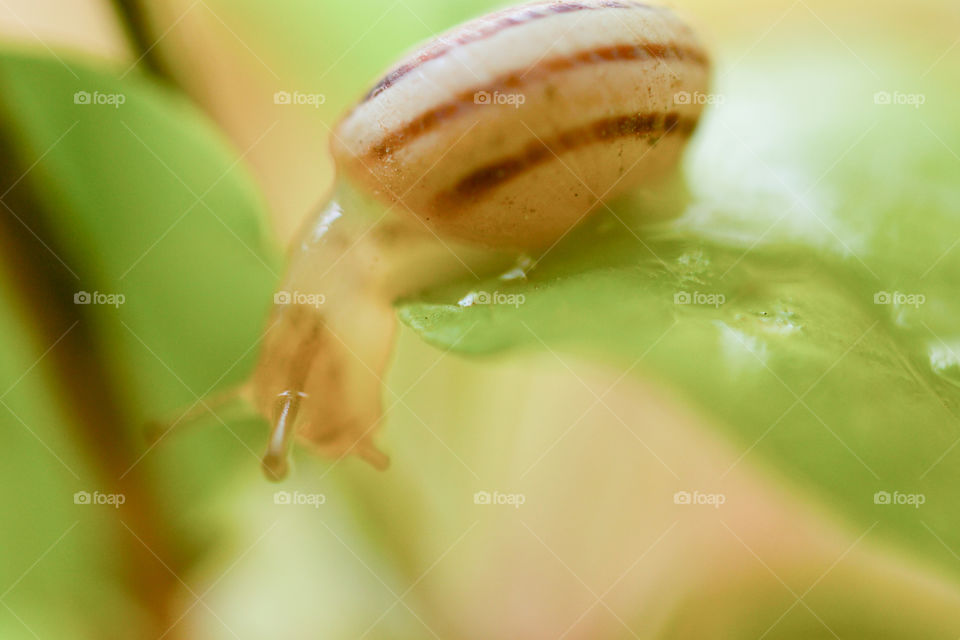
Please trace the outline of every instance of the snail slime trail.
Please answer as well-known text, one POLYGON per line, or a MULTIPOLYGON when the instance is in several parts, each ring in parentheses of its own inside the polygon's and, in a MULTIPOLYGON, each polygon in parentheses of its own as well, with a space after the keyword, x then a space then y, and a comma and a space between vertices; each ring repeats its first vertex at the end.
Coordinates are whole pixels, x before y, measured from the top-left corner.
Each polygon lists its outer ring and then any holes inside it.
POLYGON ((279 292, 260 362, 248 389, 258 409, 274 425, 263 464, 268 476, 277 480, 287 472, 288 449, 294 438, 327 457, 355 454, 381 469, 389 460, 372 442, 382 419, 383 378, 396 332, 393 301, 441 282, 491 272, 522 252, 537 252, 554 244, 603 202, 640 187, 653 191, 669 181, 702 113, 703 101, 682 98, 707 92, 710 60, 691 29, 668 9, 630 0, 560 0, 515 7, 471 21, 424 45, 387 72, 335 128, 331 145, 339 176, 332 199, 316 213, 291 251, 289 271, 279 292))

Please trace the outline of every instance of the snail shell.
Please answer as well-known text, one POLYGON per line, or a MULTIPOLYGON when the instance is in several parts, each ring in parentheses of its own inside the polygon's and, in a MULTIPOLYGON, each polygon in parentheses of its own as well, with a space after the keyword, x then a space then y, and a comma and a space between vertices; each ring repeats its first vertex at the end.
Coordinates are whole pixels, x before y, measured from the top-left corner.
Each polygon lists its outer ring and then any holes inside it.
POLYGON ((676 100, 674 96, 708 91, 709 59, 690 28, 668 9, 629 0, 582 0, 547 2, 517 7, 471 21, 424 45, 386 74, 336 128, 332 149, 339 167, 350 179, 405 214, 419 217, 441 235, 493 247, 533 248, 554 242, 602 201, 659 179, 674 166, 704 107, 695 100, 676 100))

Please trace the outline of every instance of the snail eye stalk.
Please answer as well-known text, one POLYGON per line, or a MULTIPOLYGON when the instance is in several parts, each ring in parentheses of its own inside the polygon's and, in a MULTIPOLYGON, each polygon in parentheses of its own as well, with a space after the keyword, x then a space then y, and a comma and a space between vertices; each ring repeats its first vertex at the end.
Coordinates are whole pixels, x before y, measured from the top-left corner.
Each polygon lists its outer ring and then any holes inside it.
POLYGON ((262 461, 264 472, 269 479, 279 481, 286 477, 289 470, 288 459, 297 417, 302 400, 307 397, 305 393, 293 391, 286 391, 278 395, 274 412, 272 428, 267 449, 262 461))

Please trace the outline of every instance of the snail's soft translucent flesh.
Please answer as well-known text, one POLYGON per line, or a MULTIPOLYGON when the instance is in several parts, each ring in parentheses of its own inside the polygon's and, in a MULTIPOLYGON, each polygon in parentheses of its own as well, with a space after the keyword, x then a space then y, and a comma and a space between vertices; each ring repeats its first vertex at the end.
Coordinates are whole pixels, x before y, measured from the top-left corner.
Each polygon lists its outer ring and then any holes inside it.
POLYGON ((382 420, 383 377, 391 352, 395 327, 393 304, 399 297, 443 281, 501 266, 506 259, 500 254, 455 246, 438 238, 413 217, 372 204, 344 183, 339 185, 333 197, 303 231, 301 240, 292 250, 289 270, 279 292, 252 390, 257 409, 274 424, 264 464, 268 475, 279 478, 286 472, 287 448, 293 434, 319 452, 335 458, 354 453, 379 468, 386 467, 389 459, 372 444, 372 436, 382 420))

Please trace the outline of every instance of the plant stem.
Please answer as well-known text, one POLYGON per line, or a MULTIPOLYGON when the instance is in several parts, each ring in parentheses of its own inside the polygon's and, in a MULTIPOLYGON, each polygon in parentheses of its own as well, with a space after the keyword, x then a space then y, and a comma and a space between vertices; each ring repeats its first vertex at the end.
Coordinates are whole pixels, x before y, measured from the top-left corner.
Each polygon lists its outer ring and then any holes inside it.
MULTIPOLYGON (((18 276, 10 279, 19 302, 9 312, 17 309, 27 317, 38 350, 57 344, 45 360, 43 369, 52 394, 65 410, 64 428, 68 428, 98 472, 96 480, 106 492, 125 495, 123 507, 113 510, 118 546, 112 551, 123 558, 121 578, 132 601, 149 614, 153 637, 168 630, 177 618, 177 597, 183 589, 171 571, 183 572, 186 562, 143 469, 130 467, 138 455, 138 445, 123 426, 131 422, 121 397, 122 388, 114 373, 103 363, 104 344, 89 320, 79 311, 87 308, 69 303, 79 283, 55 261, 48 258, 49 247, 59 255, 70 255, 58 247, 47 225, 53 218, 35 191, 29 176, 14 186, 14 177, 24 175, 27 166, 6 132, 12 129, 5 121, 0 128, 0 193, 6 193, 3 202, 29 220, 29 230, 5 210, 0 211, 0 269, 18 276)), ((184 637, 178 628, 164 636, 170 640, 184 637)))
POLYGON ((173 85, 177 84, 174 75, 161 54, 153 36, 149 16, 142 0, 110 0, 123 27, 138 63, 143 63, 151 73, 173 85))

